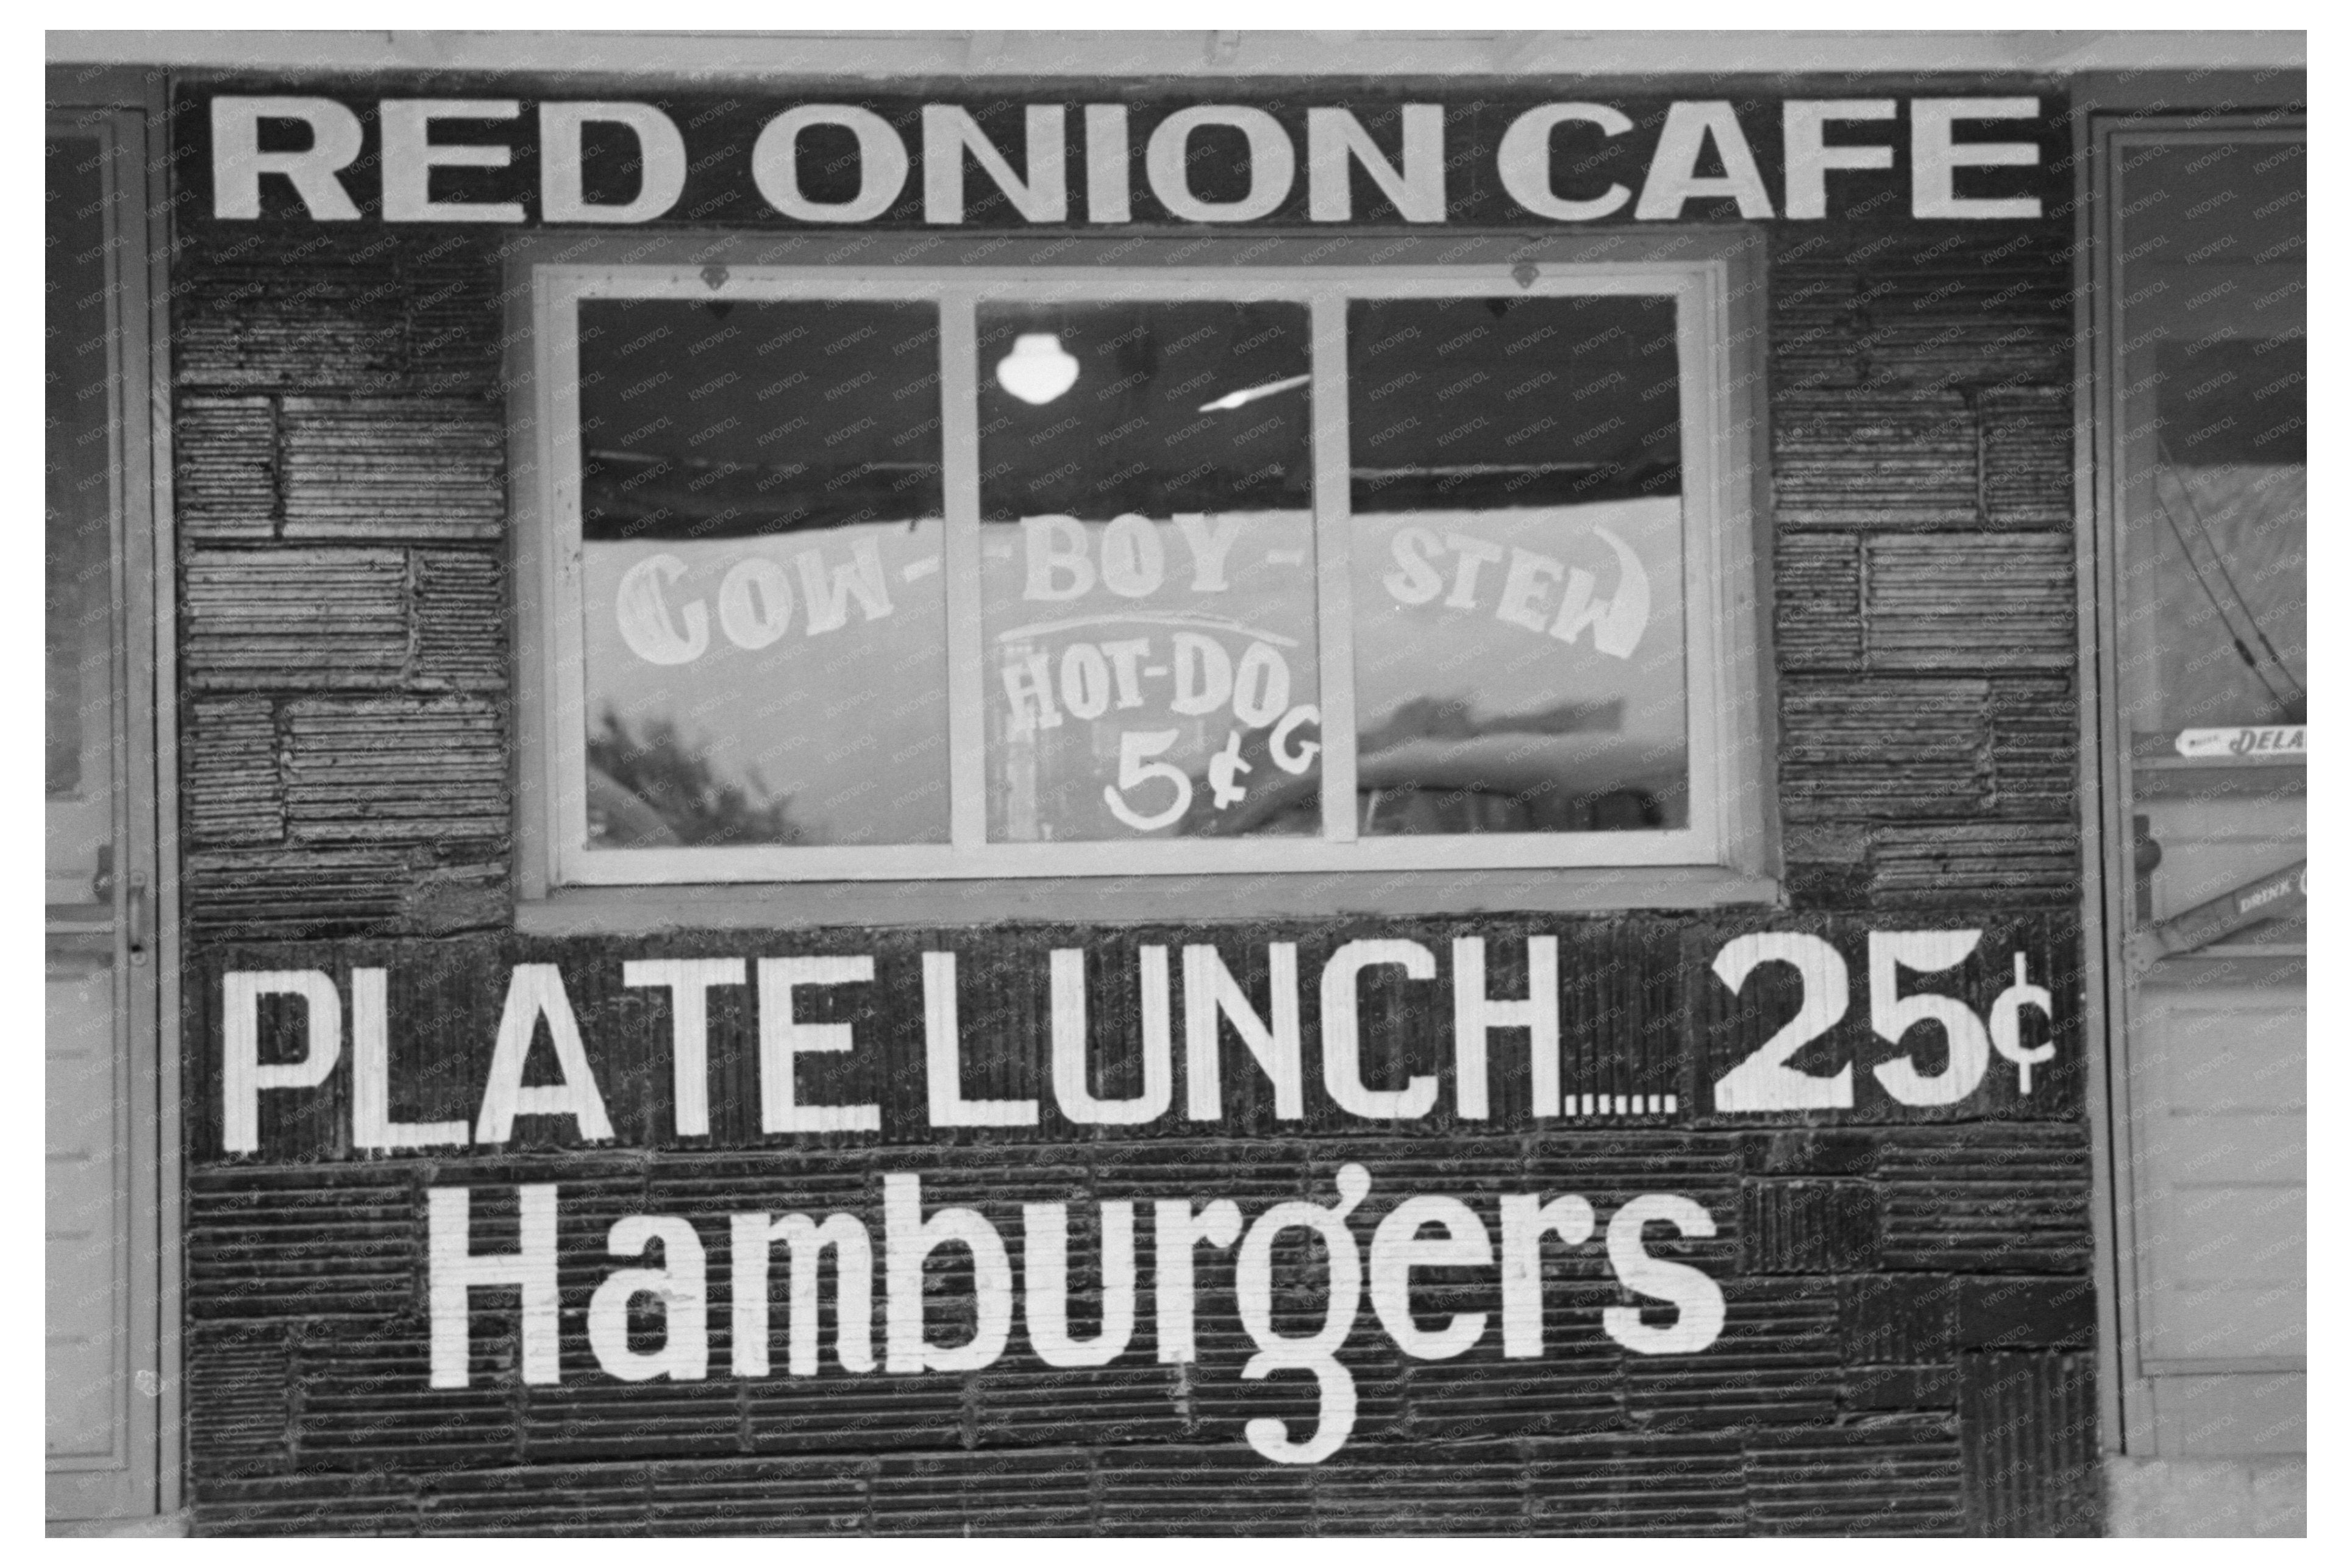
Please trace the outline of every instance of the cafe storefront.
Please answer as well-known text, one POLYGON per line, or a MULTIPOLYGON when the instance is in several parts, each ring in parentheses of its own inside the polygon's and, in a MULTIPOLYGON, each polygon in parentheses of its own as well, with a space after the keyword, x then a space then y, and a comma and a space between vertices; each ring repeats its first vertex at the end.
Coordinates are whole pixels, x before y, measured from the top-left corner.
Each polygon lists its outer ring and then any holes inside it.
POLYGON ((1659 37, 1443 44, 1129 35, 1115 65, 990 35, 425 38, 218 42, 152 61, 53 34, 49 154, 47 1413, 53 1528, 249 1532, 2300 1533, 2304 1436, 2305 334, 2300 37, 2245 36, 2243 71, 2171 74, 2153 43, 1933 68, 1899 36, 1732 70, 1659 37))

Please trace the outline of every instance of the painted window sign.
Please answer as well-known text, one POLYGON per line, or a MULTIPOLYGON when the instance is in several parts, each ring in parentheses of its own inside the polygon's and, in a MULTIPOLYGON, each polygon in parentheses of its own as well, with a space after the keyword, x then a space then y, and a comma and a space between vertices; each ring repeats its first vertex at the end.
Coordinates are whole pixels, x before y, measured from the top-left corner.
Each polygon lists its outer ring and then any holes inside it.
POLYGON ((1706 280, 1685 270, 1310 276, 1172 271, 1028 284, 944 275, 856 280, 742 269, 545 269, 558 529, 580 539, 559 678, 575 682, 558 730, 561 852, 592 879, 598 864, 704 876, 1077 873, 1159 868, 1088 853, 1176 840, 1227 840, 1227 859, 1169 859, 1174 870, 1381 867, 1386 843, 1434 840, 1435 864, 1709 861, 1712 757, 1695 726, 1691 619, 1711 617, 1718 585, 1706 570, 1707 419, 1687 368, 1701 353, 1706 280))
POLYGON ((1466 101, 1305 102, 1258 94, 1251 102, 1169 99, 1106 103, 1003 100, 954 102, 854 94, 802 101, 743 93, 616 101, 502 97, 355 99, 231 89, 194 92, 179 104, 180 134, 202 213, 215 221, 402 224, 985 226, 1156 224, 1637 224, 1718 218, 1819 220, 1880 210, 1894 200, 1915 219, 1977 221, 2037 217, 2064 197, 2065 132, 2037 96, 1547 100, 1482 88, 1466 101))
POLYGON ((1024 303, 982 301, 976 317, 982 376, 979 395, 982 658, 986 666, 988 831, 992 839, 1017 842, 1316 830, 1323 725, 1317 688, 1318 637, 1308 308, 1301 301, 1024 303))
POLYGON ((943 535, 936 306, 922 301, 760 300, 710 307, 673 300, 594 299, 579 305, 579 480, 588 839, 606 846, 944 842, 948 830, 943 535))
POLYGON ((479 994, 386 967, 223 969, 213 981, 218 1118, 206 1158, 288 1155, 339 1118, 317 1153, 436 1152, 437 1177, 417 1192, 430 1355, 410 1373, 418 1387, 458 1391, 491 1375, 476 1342, 520 1304, 514 1372, 524 1384, 976 1373, 1022 1343, 1053 1369, 1205 1355, 1195 1323, 1237 1321, 1247 1341, 1244 1382, 1296 1376, 1314 1390, 1313 1416, 1241 1420, 1236 1436, 1269 1462, 1312 1465, 1339 1451, 1355 1426, 1357 1386, 1343 1352, 1377 1334, 1412 1360, 1541 1360, 1589 1333, 1643 1358, 1706 1355, 1726 1331, 1728 1212, 1671 1187, 1540 1185, 1391 1171, 1339 1150, 1290 1196, 1219 1190, 1214 1175, 1072 1201, 991 1202, 964 1162, 926 1169, 923 1144, 1113 1129, 1120 1138, 1396 1131, 1423 1121, 1486 1131, 1767 1126, 1843 1112, 1879 1121, 1992 1114, 2072 1117, 2078 1096, 2072 982, 2054 972, 2070 934, 2015 921, 1996 929, 1705 931, 1653 921, 1633 933, 1686 959, 1655 1068, 1629 1081, 1590 1037, 1630 1026, 1623 1000, 1598 1009, 1586 973, 1625 933, 1419 931, 1262 946, 1143 936, 1118 964, 1082 946, 958 952, 917 934, 867 952, 795 954, 634 955, 621 943, 478 966, 479 994), (772 1182, 730 1205, 720 1167, 664 1189, 716 1194, 693 1213, 595 1209, 581 1164, 471 1170, 467 1155, 545 1146, 551 1128, 576 1163, 601 1146, 668 1145, 664 1160, 787 1137, 822 1153, 879 1139, 877 1155, 799 1200, 772 1182), (1044 1050, 1027 1053, 978 1002, 1013 987, 1043 1000, 1044 1050), (480 1076, 467 1083, 415 1038, 455 1012, 486 1037, 457 1052, 480 1076), (941 1256, 970 1272, 971 1312, 926 1300, 925 1269, 941 1256), (1432 1279, 1490 1282, 1496 1310, 1428 1310, 1432 1279), (1549 1258, 1565 1256, 1617 1294, 1568 1289, 1549 1258), (561 1310, 563 1277, 596 1279, 584 1312, 561 1310))

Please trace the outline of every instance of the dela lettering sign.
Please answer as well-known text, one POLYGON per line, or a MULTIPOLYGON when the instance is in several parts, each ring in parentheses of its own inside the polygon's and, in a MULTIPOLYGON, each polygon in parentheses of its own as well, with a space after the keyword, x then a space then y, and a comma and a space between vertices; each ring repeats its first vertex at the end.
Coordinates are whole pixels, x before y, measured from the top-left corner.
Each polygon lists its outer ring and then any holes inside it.
POLYGON ((2082 1103, 2079 984, 2068 921, 2035 917, 1949 929, 1646 920, 1118 931, 717 933, 650 942, 488 940, 223 952, 203 970, 207 1124, 199 1130, 190 1238, 199 1316, 227 1319, 319 1289, 415 1352, 367 1373, 415 1396, 468 1400, 467 1389, 739 1382, 834 1391, 1024 1367, 1107 1383, 1165 1367, 1231 1417, 1227 1432, 1271 1462, 1311 1465, 1339 1451, 1391 1367, 1433 1362, 1522 1391, 1610 1355, 1678 1365, 1728 1352, 1735 1380, 1789 1328, 1780 1272, 1938 1267, 1948 1237, 1979 1247, 1986 1217, 1905 1139, 2010 1152, 2027 1183, 2082 1103), (1847 1170, 1917 1163, 1916 1180, 1742 1183, 1771 1128, 1827 1123, 1847 1170), (300 1223, 305 1265, 281 1280, 236 1260, 275 1222, 300 1223), (1788 1204, 1820 1206, 1805 1258, 1781 1258, 1788 1204))
POLYGON ((2063 104, 2047 93, 1998 85, 1972 96, 1636 97, 1385 87, 1376 94, 1226 84, 1178 98, 1045 88, 1024 97, 923 98, 840 89, 803 97, 699 94, 590 100, 486 93, 464 98, 299 89, 204 89, 177 104, 181 174, 195 221, 704 226, 734 228, 1328 225, 1539 226, 1733 219, 2033 220, 2063 203, 2063 104))

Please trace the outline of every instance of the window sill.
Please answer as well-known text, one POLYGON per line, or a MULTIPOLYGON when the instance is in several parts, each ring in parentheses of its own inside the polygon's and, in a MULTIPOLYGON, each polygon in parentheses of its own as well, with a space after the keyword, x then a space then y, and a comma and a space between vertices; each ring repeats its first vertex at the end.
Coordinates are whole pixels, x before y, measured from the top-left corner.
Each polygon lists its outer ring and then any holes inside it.
POLYGON ((671 929, 927 926, 1025 921, 1171 922, 1371 915, 1402 917, 1509 912, 1575 913, 1677 911, 1782 903, 1780 885, 1772 879, 1717 867, 1511 871, 1066 878, 1049 879, 565 888, 518 904, 516 927, 522 934, 553 936, 649 932, 671 929))

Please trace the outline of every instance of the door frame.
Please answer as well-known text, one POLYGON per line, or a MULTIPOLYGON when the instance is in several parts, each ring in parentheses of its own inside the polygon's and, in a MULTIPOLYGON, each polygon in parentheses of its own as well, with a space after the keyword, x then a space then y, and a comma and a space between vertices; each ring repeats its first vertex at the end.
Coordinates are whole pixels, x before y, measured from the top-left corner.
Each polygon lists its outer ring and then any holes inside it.
MULTIPOLYGON (((2125 733, 2120 712, 2118 463, 2111 395, 2119 381, 2110 362, 2116 342, 2110 167, 2116 135, 2164 131, 2307 133, 2305 71, 2140 74, 2084 76, 2075 82, 2076 487, 2082 800, 2085 823, 2083 918, 2092 983, 2086 986, 2086 1042, 2101 1058, 2089 1079, 2094 1160, 2094 1219, 2102 1306, 2099 1321, 2102 1447, 2107 1453, 2158 1458, 2155 1380, 2189 1369, 2146 1365, 2141 1348, 2148 1263, 2137 1241, 2141 1197, 2135 1183, 2128 997, 2135 880, 2125 733)), ((2200 1375, 2283 1371, 2265 1359, 2199 1367, 2200 1375)))
POLYGON ((120 878, 145 874, 151 891, 145 952, 124 965, 128 1029, 121 1059, 129 1092, 115 1121, 122 1135, 131 1379, 121 1399, 121 1468, 48 1472, 47 1509, 53 1533, 78 1522, 103 1531, 171 1516, 182 1507, 183 1404, 180 1330, 182 1308, 180 963, 175 553, 172 487, 168 249, 166 79, 162 70, 48 68, 44 124, 97 128, 109 143, 108 235, 114 239, 110 283, 123 293, 110 415, 120 487, 117 579, 123 618, 120 664, 123 699, 120 878), (144 1346, 152 1345, 152 1363, 140 1365, 144 1346))

